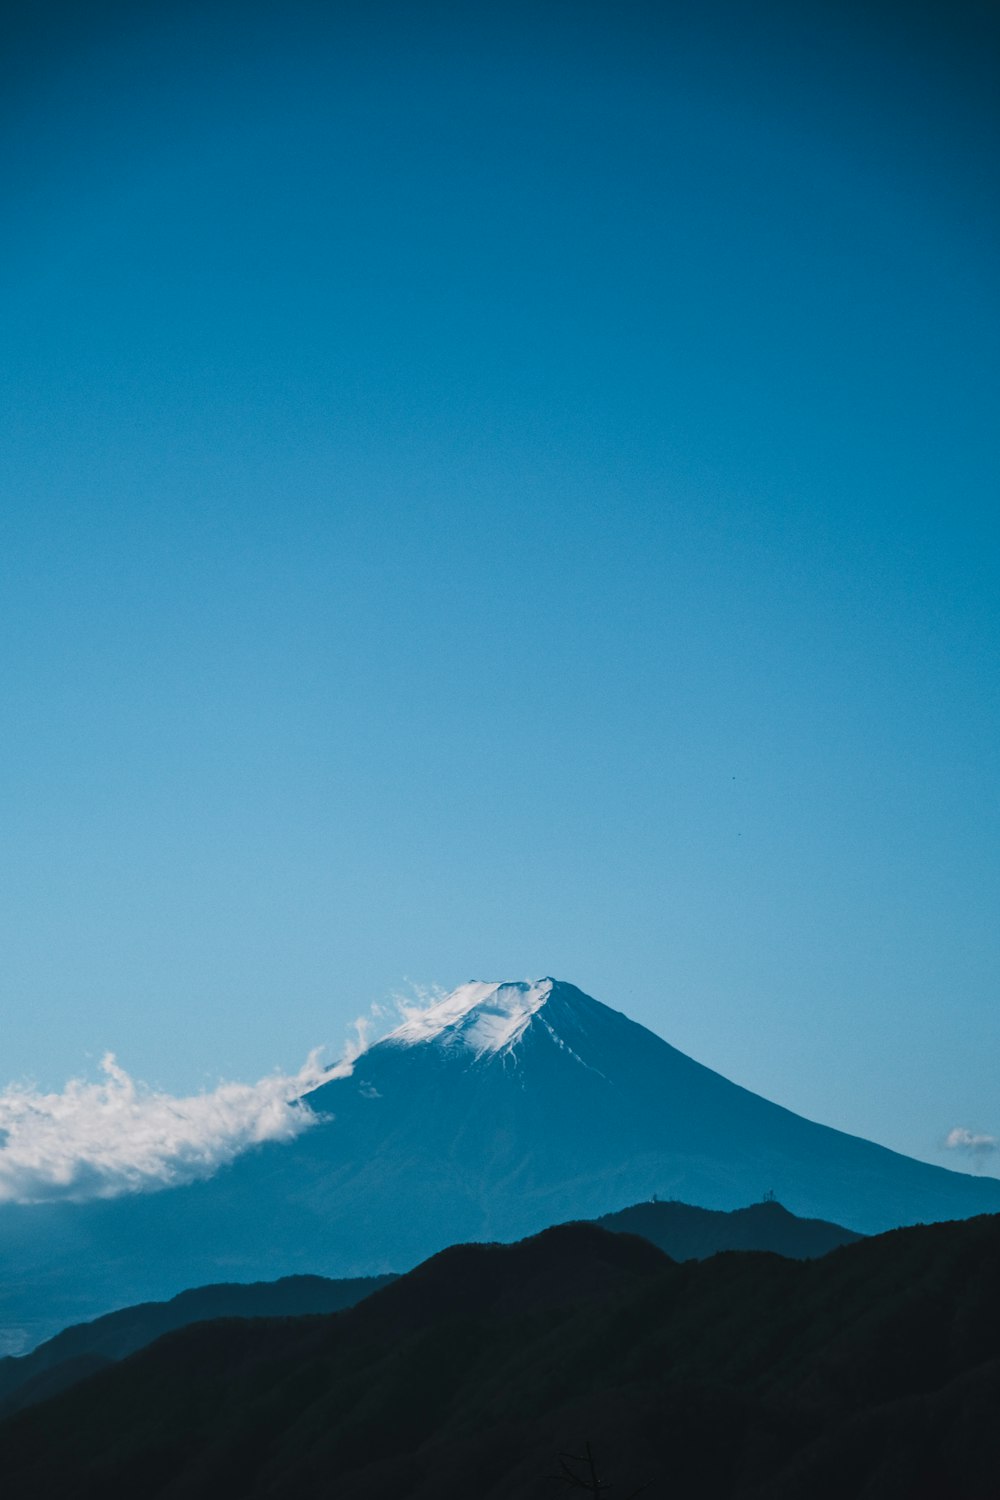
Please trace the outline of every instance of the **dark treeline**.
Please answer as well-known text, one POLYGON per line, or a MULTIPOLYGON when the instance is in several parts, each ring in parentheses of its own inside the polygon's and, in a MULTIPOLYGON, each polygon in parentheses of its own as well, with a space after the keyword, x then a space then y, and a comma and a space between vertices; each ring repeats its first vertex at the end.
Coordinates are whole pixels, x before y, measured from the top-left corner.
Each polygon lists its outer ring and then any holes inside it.
MULTIPOLYGON (((216 1284, 185 1291, 167 1301, 140 1303, 65 1329, 24 1356, 0 1358, 0 1418, 47 1398, 176 1329, 192 1323, 226 1317, 295 1316, 345 1310, 393 1279, 391 1275, 345 1279, 303 1275, 247 1284, 216 1284)), ((852 1231, 820 1221, 797 1218, 773 1200, 730 1212, 704 1209, 674 1201, 653 1200, 607 1215, 596 1222, 613 1231, 640 1234, 676 1260, 700 1259, 727 1249, 764 1249, 795 1258, 813 1257, 862 1237, 852 1231)))
POLYGON ((1000 1484, 1000 1218, 905 1229, 836 1250, 821 1260, 795 1261, 764 1253, 734 1253, 677 1265, 644 1240, 587 1225, 564 1226, 513 1246, 464 1246, 443 1253, 346 1312, 324 1317, 202 1323, 182 1330, 0 1426, 0 1481, 6 1493, 34 1499, 262 1500, 305 1495, 351 1500, 534 1500, 557 1493, 558 1455, 591 1446, 619 1496, 648 1483, 645 1495, 682 1500, 995 1500, 1000 1484))

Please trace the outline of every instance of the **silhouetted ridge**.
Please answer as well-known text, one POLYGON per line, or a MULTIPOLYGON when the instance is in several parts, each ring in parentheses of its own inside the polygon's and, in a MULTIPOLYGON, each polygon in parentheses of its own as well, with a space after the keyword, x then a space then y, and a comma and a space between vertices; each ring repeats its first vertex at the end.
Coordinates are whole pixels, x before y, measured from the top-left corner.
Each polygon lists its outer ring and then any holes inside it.
POLYGON ((331 1492, 351 1500, 542 1500, 555 1456, 589 1438, 622 1493, 648 1479, 672 1500, 896 1500, 984 1500, 994 1494, 1000 1465, 1000 1429, 994 1419, 1000 1394, 1000 1218, 898 1230, 807 1262, 748 1252, 681 1264, 591 1226, 569 1225, 516 1247, 458 1247, 348 1310, 329 1317, 197 1324, 177 1332, 60 1396, 0 1424, 0 1479, 9 1494, 41 1500, 89 1500, 141 1494, 144 1500, 284 1500, 331 1492), (551 1268, 562 1259, 571 1286, 552 1288, 551 1268))
POLYGON ((327 1313, 346 1308, 395 1279, 390 1276, 337 1281, 315 1276, 284 1278, 273 1283, 219 1284, 188 1290, 165 1302, 146 1303, 113 1312, 93 1321, 67 1328, 26 1356, 0 1359, 0 1416, 54 1394, 110 1362, 120 1360, 169 1332, 196 1322, 228 1317, 293 1316, 327 1313))
POLYGON ((798 1218, 776 1201, 766 1201, 728 1212, 700 1208, 677 1202, 653 1201, 632 1206, 596 1220, 605 1228, 643 1236, 676 1260, 701 1259, 728 1250, 766 1250, 798 1260, 825 1255, 840 1245, 858 1242, 864 1236, 825 1221, 798 1218))
MULTIPOLYGON (((836 1226, 798 1220, 776 1203, 764 1203, 730 1213, 710 1211, 679 1203, 638 1204, 602 1219, 598 1236, 588 1236, 586 1222, 556 1227, 510 1248, 523 1265, 519 1302, 590 1296, 609 1287, 617 1275, 631 1271, 642 1274, 660 1262, 649 1258, 649 1242, 676 1260, 699 1258, 728 1249, 762 1249, 799 1257, 813 1256, 860 1237, 836 1226), (606 1240, 604 1230, 613 1231, 618 1242, 606 1240), (638 1245, 630 1242, 633 1235, 642 1236, 638 1245)), ((349 1307, 397 1278, 390 1276, 338 1282, 315 1276, 290 1277, 271 1283, 213 1285, 184 1292, 167 1302, 141 1304, 65 1330, 26 1356, 0 1360, 0 1416, 47 1398, 113 1361, 121 1359, 169 1331, 199 1321, 222 1317, 294 1316, 329 1312, 349 1307)), ((418 1269, 427 1290, 424 1311, 439 1304, 442 1284, 449 1298, 460 1284, 476 1284, 476 1300, 485 1296, 493 1257, 483 1257, 483 1246, 467 1245, 444 1251, 418 1269)))
POLYGON ((559 1307, 602 1298, 624 1284, 655 1273, 669 1263, 667 1255, 647 1240, 629 1233, 614 1233, 594 1223, 581 1222, 556 1226, 515 1244, 467 1244, 447 1248, 380 1291, 356 1309, 356 1321, 392 1328, 424 1326, 445 1315, 503 1316, 522 1313, 538 1307, 559 1307))

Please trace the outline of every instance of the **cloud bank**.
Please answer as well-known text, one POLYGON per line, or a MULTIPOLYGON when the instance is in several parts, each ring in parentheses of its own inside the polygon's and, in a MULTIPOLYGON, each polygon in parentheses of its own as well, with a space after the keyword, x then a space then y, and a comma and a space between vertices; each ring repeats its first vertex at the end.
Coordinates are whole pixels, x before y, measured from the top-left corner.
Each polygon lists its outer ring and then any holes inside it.
POLYGON ((59 1093, 42 1093, 34 1085, 13 1083, 0 1092, 0 1203, 28 1204, 60 1200, 79 1201, 168 1188, 207 1178, 247 1149, 263 1142, 290 1142, 321 1120, 303 1097, 320 1084, 352 1073, 355 1061, 381 1034, 440 999, 444 991, 410 984, 411 993, 394 995, 387 1005, 372 1005, 370 1013, 355 1019, 337 1065, 325 1068, 319 1060, 323 1048, 313 1051, 297 1074, 274 1073, 253 1084, 222 1082, 213 1090, 181 1098, 134 1080, 110 1052, 100 1061, 101 1080, 71 1079, 59 1093))
POLYGON ((290 1142, 320 1119, 301 1098, 321 1082, 350 1073, 353 1059, 362 1048, 360 1041, 334 1069, 323 1068, 315 1051, 295 1075, 277 1073, 250 1084, 223 1081, 213 1090, 181 1098, 136 1082, 109 1052, 102 1061, 100 1081, 71 1080, 60 1093, 41 1093, 32 1085, 13 1084, 0 1093, 0 1202, 33 1203, 62 1199, 81 1200, 170 1187, 208 1177, 247 1148, 268 1141, 290 1142))

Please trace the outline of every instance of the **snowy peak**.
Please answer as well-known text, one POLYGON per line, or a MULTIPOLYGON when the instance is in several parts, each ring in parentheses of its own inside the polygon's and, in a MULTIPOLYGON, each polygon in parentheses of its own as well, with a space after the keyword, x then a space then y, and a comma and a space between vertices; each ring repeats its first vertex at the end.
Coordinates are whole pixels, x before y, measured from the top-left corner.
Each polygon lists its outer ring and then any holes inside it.
POLYGON ((445 1047, 466 1049, 476 1058, 501 1054, 510 1050, 523 1035, 533 1018, 547 1002, 552 992, 554 980, 546 978, 531 982, 471 982, 463 985, 429 1008, 413 1014, 385 1038, 385 1044, 412 1046, 432 1042, 445 1047))

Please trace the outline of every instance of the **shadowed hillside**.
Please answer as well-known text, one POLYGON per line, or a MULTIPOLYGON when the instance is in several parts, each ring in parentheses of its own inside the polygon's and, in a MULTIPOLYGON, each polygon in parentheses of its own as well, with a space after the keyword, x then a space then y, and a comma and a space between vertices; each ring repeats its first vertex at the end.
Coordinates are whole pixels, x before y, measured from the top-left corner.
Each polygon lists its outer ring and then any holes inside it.
POLYGON ((394 1279, 390 1276, 337 1281, 315 1276, 298 1276, 267 1283, 213 1285, 185 1291, 167 1302, 142 1304, 113 1312, 91 1322, 70 1327, 25 1356, 0 1359, 0 1416, 47 1398, 106 1365, 122 1359, 171 1331, 198 1322, 227 1317, 295 1316, 335 1312, 351 1306, 394 1279))
POLYGON ((649 1480, 649 1494, 675 1500, 903 1500, 986 1500, 997 1493, 1000 1433, 993 1418, 1000 1395, 1000 1219, 983 1219, 902 1230, 836 1250, 819 1261, 794 1261, 763 1253, 732 1253, 678 1266, 644 1241, 581 1224, 560 1227, 514 1246, 465 1246, 442 1253, 347 1312, 324 1318, 219 1322, 188 1327, 0 1427, 0 1479, 10 1493, 44 1500, 144 1495, 152 1500, 269 1500, 328 1494, 355 1500, 542 1500, 559 1454, 590 1440, 606 1474, 623 1489, 649 1480))
MULTIPOLYGON (((296 1276, 269 1283, 213 1285, 184 1292, 166 1302, 140 1304, 64 1330, 27 1355, 0 1360, 0 1417, 50 1397, 108 1364, 121 1359, 172 1330, 194 1322, 223 1317, 291 1316, 331 1312, 349 1307, 395 1278, 386 1276, 337 1281, 315 1276, 296 1276)), ((599 1224, 616 1232, 637 1233, 677 1260, 700 1258, 728 1249, 764 1249, 799 1258, 814 1256, 862 1237, 834 1225, 798 1219, 773 1201, 729 1213, 700 1209, 678 1203, 651 1202, 605 1216, 599 1224)))

